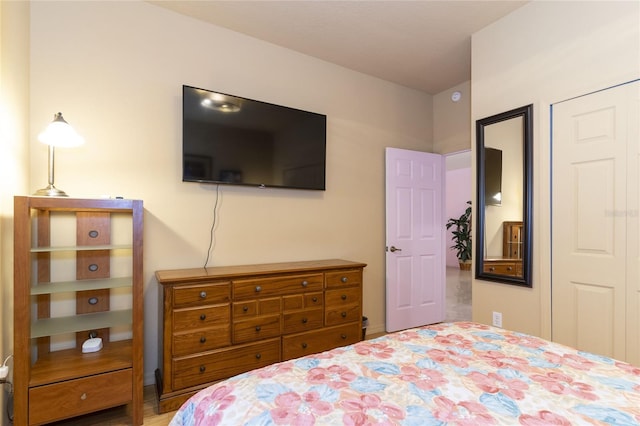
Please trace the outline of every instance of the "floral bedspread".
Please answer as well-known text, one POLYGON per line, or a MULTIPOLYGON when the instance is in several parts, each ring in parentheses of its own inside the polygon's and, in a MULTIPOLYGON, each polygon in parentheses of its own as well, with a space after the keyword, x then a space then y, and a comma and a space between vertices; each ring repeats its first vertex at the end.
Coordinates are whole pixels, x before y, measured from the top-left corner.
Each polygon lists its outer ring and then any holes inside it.
POLYGON ((536 425, 640 425, 640 368, 612 359, 587 353, 527 335, 469 322, 432 325, 400 332, 326 352, 276 364, 234 377, 203 390, 186 402, 172 419, 171 426, 209 425, 374 425, 536 425))

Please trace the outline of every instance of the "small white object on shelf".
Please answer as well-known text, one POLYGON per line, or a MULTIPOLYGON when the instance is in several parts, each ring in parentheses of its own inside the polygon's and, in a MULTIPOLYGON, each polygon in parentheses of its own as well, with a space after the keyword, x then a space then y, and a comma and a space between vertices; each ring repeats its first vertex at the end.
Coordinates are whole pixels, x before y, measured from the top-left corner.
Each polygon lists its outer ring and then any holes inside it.
POLYGON ((87 353, 96 352, 102 349, 103 346, 101 338, 97 337, 98 338, 90 338, 85 341, 82 346, 82 351, 83 353, 87 353))

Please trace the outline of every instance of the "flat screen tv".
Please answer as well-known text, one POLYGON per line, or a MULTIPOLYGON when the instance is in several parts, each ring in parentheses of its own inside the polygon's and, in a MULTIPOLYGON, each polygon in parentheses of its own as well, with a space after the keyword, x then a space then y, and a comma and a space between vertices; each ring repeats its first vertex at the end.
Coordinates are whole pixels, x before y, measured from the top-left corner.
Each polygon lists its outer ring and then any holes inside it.
POLYGON ((315 113, 183 85, 183 181, 257 186, 262 188, 274 187, 315 190, 325 190, 326 140, 326 115, 315 113))

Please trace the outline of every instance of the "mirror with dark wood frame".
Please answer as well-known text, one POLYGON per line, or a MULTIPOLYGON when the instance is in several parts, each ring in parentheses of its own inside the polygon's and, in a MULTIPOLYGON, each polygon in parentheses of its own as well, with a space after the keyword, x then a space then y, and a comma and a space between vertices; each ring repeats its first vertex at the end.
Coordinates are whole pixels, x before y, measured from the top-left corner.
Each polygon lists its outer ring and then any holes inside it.
POLYGON ((475 245, 476 249, 475 276, 478 279, 528 287, 532 286, 531 274, 532 266, 532 183, 533 105, 529 105, 481 119, 476 121, 477 196, 475 245))

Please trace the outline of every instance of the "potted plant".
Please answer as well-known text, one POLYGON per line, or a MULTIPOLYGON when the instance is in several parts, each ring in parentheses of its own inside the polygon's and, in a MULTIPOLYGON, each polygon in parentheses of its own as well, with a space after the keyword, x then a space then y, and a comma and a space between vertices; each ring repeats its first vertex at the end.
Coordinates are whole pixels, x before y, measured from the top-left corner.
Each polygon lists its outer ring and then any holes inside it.
POLYGON ((450 218, 446 225, 447 230, 454 226, 452 241, 455 243, 450 248, 456 250, 456 255, 459 261, 460 269, 463 270, 470 270, 471 266, 472 252, 471 229, 471 211, 472 213, 471 201, 467 201, 468 206, 463 214, 458 218, 450 218))

